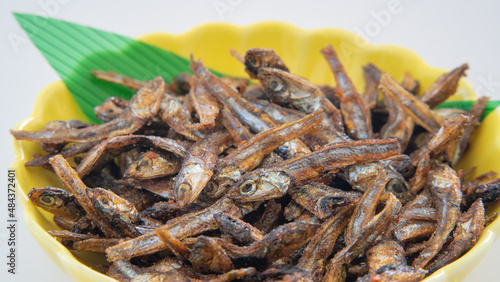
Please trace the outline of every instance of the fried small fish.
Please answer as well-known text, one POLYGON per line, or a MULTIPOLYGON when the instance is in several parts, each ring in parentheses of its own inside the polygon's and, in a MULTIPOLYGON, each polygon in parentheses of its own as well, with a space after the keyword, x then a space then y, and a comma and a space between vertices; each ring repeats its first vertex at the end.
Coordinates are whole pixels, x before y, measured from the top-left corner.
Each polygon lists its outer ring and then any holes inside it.
POLYGON ((104 139, 121 135, 133 133, 140 129, 159 113, 161 98, 165 90, 165 81, 160 77, 157 78, 147 82, 131 99, 128 106, 119 116, 108 122, 100 125, 94 125, 83 128, 59 130, 53 131, 21 131, 11 130, 11 134, 18 140, 25 140, 53 144, 57 144, 69 142, 87 142, 100 141, 104 139))
POLYGON ((84 210, 73 195, 67 191, 58 188, 50 187, 45 187, 43 188, 32 188, 28 194, 28 197, 32 203, 41 208, 55 215, 69 220, 76 221, 86 214, 84 210))
POLYGON ((274 50, 270 49, 262 48, 252 48, 247 51, 244 58, 245 71, 249 74, 250 78, 255 79, 257 78, 259 70, 262 68, 273 68, 282 70, 288 73, 288 68, 274 50))

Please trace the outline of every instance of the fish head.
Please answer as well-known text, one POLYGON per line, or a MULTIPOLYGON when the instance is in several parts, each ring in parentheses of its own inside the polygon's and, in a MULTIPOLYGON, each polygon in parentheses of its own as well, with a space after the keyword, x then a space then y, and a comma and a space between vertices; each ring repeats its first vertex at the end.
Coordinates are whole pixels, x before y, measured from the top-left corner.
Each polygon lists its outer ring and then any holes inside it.
MULTIPOLYGON (((207 169, 203 166, 199 164, 190 164, 183 169, 184 174, 178 176, 175 184, 174 193, 176 201, 179 205, 183 207, 188 205, 195 201, 198 197, 202 191, 209 182, 213 174, 212 171, 207 169)), ((213 186, 208 187, 213 189, 213 186)))
POLYGON ((209 182, 203 192, 205 197, 211 199, 215 199, 219 198, 226 193, 238 182, 241 177, 241 173, 238 168, 234 166, 229 165, 220 169, 215 176, 213 180, 209 182))
POLYGON ((48 209, 56 209, 65 205, 70 196, 68 192, 63 190, 50 187, 40 188, 38 189, 34 188, 29 192, 28 196, 30 200, 38 206, 48 209))
MULTIPOLYGON (((224 194, 222 190, 219 190, 219 185, 216 181, 212 180, 208 182, 203 191, 205 192, 205 195, 209 196, 209 198, 213 199, 217 199, 224 194)), ((233 185, 227 185, 223 183, 223 186, 229 186, 229 188, 233 185)), ((228 188, 227 190, 223 190, 227 192, 228 188)))
POLYGON ((126 170, 124 174, 125 179, 130 177, 142 179, 148 179, 162 177, 175 174, 179 171, 180 165, 180 161, 175 157, 168 153, 163 153, 157 152, 150 151, 142 153, 137 158, 137 159, 130 164, 126 170))
POLYGON ((89 197, 95 210, 104 218, 111 222, 115 222, 118 220, 130 224, 136 223, 138 220, 138 212, 135 207, 128 201, 120 197, 111 191, 101 188, 95 188, 91 189, 87 189, 87 194, 89 197))
POLYGON ((111 119, 119 115, 123 112, 124 108, 119 106, 115 103, 109 97, 105 102, 100 105, 96 106, 94 109, 95 114, 100 118, 107 119, 111 119))
POLYGON ((281 170, 277 169, 265 169, 263 170, 256 170, 245 174, 239 184, 235 185, 233 189, 230 193, 230 197, 240 202, 261 201, 280 197, 284 195, 292 185, 292 179, 288 174, 281 170))
POLYGON ((272 101, 283 106, 290 106, 305 113, 311 113, 321 109, 321 100, 322 94, 318 87, 306 80, 300 77, 278 69, 272 68, 261 68, 258 73, 258 77, 266 93, 272 101))
POLYGON ((385 167, 387 168, 386 172, 389 179, 386 184, 385 190, 394 194, 402 204, 404 204, 411 200, 413 197, 407 182, 402 175, 390 167, 385 167))
POLYGON ((160 108, 160 104, 164 93, 165 93, 165 81, 161 76, 146 82, 144 86, 140 88, 138 92, 130 99, 129 108, 133 116, 137 117, 141 119, 148 120, 157 114, 160 108))
POLYGON ((449 166, 445 164, 438 164, 434 169, 430 171, 429 176, 427 180, 428 185, 430 186, 430 190, 433 196, 443 197, 449 197, 451 193, 460 194, 461 198, 460 180, 456 171, 449 166))
POLYGON ((274 50, 265 48, 250 48, 246 53, 244 58, 245 70, 251 78, 255 79, 257 78, 259 69, 268 67, 280 69, 288 72, 288 68, 284 64, 279 56, 275 52, 274 50))

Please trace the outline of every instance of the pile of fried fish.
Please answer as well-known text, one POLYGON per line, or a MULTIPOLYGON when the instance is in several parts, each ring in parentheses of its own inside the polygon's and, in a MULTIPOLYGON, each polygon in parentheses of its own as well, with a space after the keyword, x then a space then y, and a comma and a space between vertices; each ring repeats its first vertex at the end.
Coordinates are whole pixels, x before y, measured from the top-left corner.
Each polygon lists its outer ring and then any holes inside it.
POLYGON ((28 195, 33 204, 51 213, 60 230, 48 231, 69 249, 104 253, 110 263, 106 274, 121 281, 418 281, 457 259, 473 247, 485 226, 496 216, 485 216, 485 207, 494 203, 500 195, 500 181, 494 171, 473 178, 474 169, 456 170, 452 168, 466 151, 470 137, 479 123, 488 99, 480 97, 468 111, 454 109, 440 110, 434 108, 456 92, 460 79, 469 67, 465 64, 441 76, 418 97, 419 82, 407 72, 399 83, 372 63, 363 67, 365 86, 363 96, 358 92, 331 45, 321 50, 337 84, 318 86, 292 73, 272 49, 252 48, 243 56, 231 49, 231 54, 244 65, 249 78, 217 77, 198 59, 190 58, 192 74, 181 73, 169 84, 159 77, 149 81, 141 81, 112 72, 92 71, 97 79, 126 86, 138 92, 129 100, 111 97, 95 108, 95 114, 104 123, 96 125, 76 120, 50 122, 40 131, 10 131, 16 139, 37 142, 48 154, 34 156, 25 166, 41 166, 53 171, 62 181, 61 187, 33 188, 28 195))

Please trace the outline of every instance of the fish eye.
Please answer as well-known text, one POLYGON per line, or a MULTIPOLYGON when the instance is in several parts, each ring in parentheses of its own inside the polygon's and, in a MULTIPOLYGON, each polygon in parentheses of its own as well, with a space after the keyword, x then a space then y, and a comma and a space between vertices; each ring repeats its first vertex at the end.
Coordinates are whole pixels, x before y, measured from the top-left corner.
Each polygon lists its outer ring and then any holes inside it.
POLYGON ((149 166, 149 161, 146 159, 142 160, 137 166, 137 169, 140 170, 141 168, 149 166))
POLYGON ((188 192, 190 189, 191 191, 191 187, 190 185, 186 183, 181 183, 183 184, 180 184, 176 191, 176 195, 177 199, 183 199, 188 192))
POLYGON ((97 211, 107 217, 111 215, 111 214, 115 212, 114 206, 112 202, 106 198, 101 196, 99 198, 98 196, 94 205, 97 211))
POLYGON ((245 195, 249 195, 253 194, 256 190, 257 186, 254 181, 248 181, 244 183, 240 186, 240 193, 245 195))
POLYGON ((49 205, 53 205, 55 202, 54 197, 50 196, 43 196, 41 197, 40 198, 40 199, 44 204, 49 205))
POLYGON ((260 59, 257 57, 253 57, 253 56, 249 58, 248 59, 247 61, 250 66, 255 68, 260 67, 261 63, 260 59))
MULTIPOLYGON (((217 190, 218 186, 216 182, 212 181, 211 181, 209 182, 208 182, 205 188, 206 189, 206 193, 210 195, 215 194, 217 190)), ((227 184, 226 185, 227 187, 227 184)))
POLYGON ((107 199, 103 197, 101 197, 99 202, 101 203, 103 207, 108 207, 112 204, 109 203, 111 202, 107 200, 109 199, 107 199))
POLYGON ((277 79, 272 79, 268 84, 268 88, 274 92, 279 92, 283 90, 284 89, 284 85, 282 81, 277 79))
POLYGON ((387 187, 389 191, 399 194, 406 192, 407 190, 403 182, 394 179, 390 181, 389 181, 386 186, 387 187))

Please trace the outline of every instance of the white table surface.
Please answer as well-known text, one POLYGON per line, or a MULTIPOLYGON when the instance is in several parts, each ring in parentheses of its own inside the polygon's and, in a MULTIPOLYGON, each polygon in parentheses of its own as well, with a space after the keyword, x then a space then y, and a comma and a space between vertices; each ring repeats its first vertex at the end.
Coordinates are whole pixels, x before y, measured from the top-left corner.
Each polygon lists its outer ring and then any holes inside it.
MULTIPOLYGON (((370 43, 399 45, 409 48, 419 54, 432 66, 449 69, 467 61, 471 68, 468 72, 468 79, 477 91, 500 100, 500 18, 498 14, 500 2, 483 0, 465 3, 450 0, 438 1, 383 0, 379 1, 307 1, 284 1, 259 0, 157 1, 152 0, 140 1, 27 0, 23 1, 1 1, 0 6, 0 76, 2 80, 4 101, 0 103, 1 126, 2 170, 6 174, 7 167, 14 159, 8 129, 13 128, 16 122, 30 114, 36 94, 46 85, 59 79, 48 63, 30 42, 22 40, 16 46, 9 39, 25 35, 12 16, 11 12, 36 13, 87 25, 132 37, 154 31, 181 33, 201 24, 218 21, 243 25, 269 20, 285 21, 306 29, 326 27, 336 27, 354 31, 362 31, 376 20, 381 11, 396 3, 399 11, 383 22, 379 20, 380 30, 367 36, 370 43), (217 12, 216 7, 227 7, 227 11, 217 12)), ((50 260, 45 255, 24 226, 20 224, 17 231, 18 251, 18 272, 15 276, 7 274, 6 263, 7 248, 6 243, 6 191, 0 193, 0 281, 72 281, 69 277, 50 260)), ((464 281, 499 281, 500 241, 497 242, 487 255, 464 281)))

